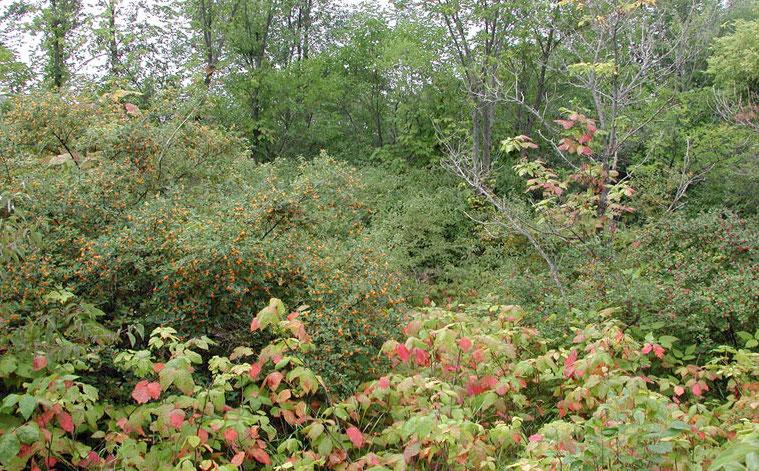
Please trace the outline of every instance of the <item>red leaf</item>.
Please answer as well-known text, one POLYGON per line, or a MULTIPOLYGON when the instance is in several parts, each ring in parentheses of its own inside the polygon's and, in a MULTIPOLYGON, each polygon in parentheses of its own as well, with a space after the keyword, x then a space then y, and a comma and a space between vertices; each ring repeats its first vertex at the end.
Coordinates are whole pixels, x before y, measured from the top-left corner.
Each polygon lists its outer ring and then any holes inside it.
POLYGON ((146 379, 137 383, 131 395, 136 402, 140 404, 147 403, 151 398, 155 400, 160 397, 161 389, 160 383, 156 382, 148 382, 146 379))
POLYGON ((664 357, 664 353, 665 351, 663 347, 657 344, 653 346, 653 350, 657 358, 661 359, 664 357))
POLYGON ((283 378, 283 374, 279 372, 273 372, 267 376, 266 381, 269 388, 273 391, 277 389, 281 382, 283 378))
POLYGON ((484 360, 484 353, 482 349, 478 348, 472 353, 472 357, 476 363, 482 363, 484 360))
POLYGON ((74 432, 74 424, 71 415, 65 412, 60 412, 56 414, 56 416, 59 424, 62 429, 67 432, 72 433, 74 432))
POLYGON ((238 438, 238 434, 236 430, 232 428, 227 428, 224 432, 224 437, 226 441, 226 442, 231 444, 235 442, 236 442, 237 438, 238 438))
POLYGON ((271 464, 271 460, 269 456, 263 449, 259 448, 252 449, 250 453, 258 462, 262 464, 267 465, 271 464))
POLYGON ((245 457, 246 455, 244 451, 242 451, 235 454, 235 456, 231 459, 231 463, 238 467, 242 465, 244 463, 245 457))
POLYGON ((648 354, 652 351, 653 347, 653 345, 649 343, 648 343, 642 348, 641 352, 644 354, 648 354))
POLYGON ((474 375, 470 375, 466 390, 468 396, 475 396, 485 391, 486 389, 481 383, 479 379, 474 375))
POLYGON ((127 113, 127 114, 132 115, 138 115, 139 113, 139 108, 135 105, 131 103, 125 103, 124 106, 127 113))
POLYGON ((463 337, 458 340, 458 344, 462 351, 467 352, 471 349, 473 344, 471 340, 465 337, 463 337))
POLYGON ((498 384, 498 380, 495 376, 491 375, 484 375, 480 380, 480 384, 485 390, 492 389, 498 384))
POLYGON ((676 396, 682 396, 684 393, 684 388, 681 386, 675 386, 674 388, 674 392, 676 396))
POLYGON ((124 433, 129 433, 128 424, 128 419, 125 417, 118 419, 117 424, 121 429, 124 433))
POLYGON ((46 356, 44 355, 37 355, 33 358, 32 365, 33 371, 38 371, 46 367, 48 362, 46 356))
POLYGON ((262 369, 262 365, 260 363, 256 362, 256 363, 252 364, 250 368, 249 373, 250 378, 255 380, 258 376, 260 373, 262 369))
POLYGON ((169 414, 169 421, 172 426, 177 429, 181 427, 184 422, 185 416, 185 412, 180 409, 173 409, 169 414))
POLYGON ((410 354, 410 352, 407 347, 403 344, 398 344, 395 349, 396 354, 398 355, 403 362, 407 362, 409 358, 410 354))
POLYGON ((418 348, 414 350, 415 362, 420 366, 428 366, 430 363, 430 356, 428 352, 424 350, 418 348))
POLYGON ((166 364, 161 363, 157 363, 153 365, 153 370, 155 373, 159 373, 164 369, 165 365, 166 364))
POLYGON ((534 434, 529 437, 529 441, 532 442, 539 442, 543 440, 543 436, 539 434, 534 434))
POLYGON ((692 385, 691 390, 694 395, 698 397, 700 397, 702 394, 702 386, 698 383, 696 383, 692 385))
POLYGON ((251 323, 250 328, 251 331, 255 331, 259 329, 260 327, 260 323, 258 319, 256 318, 254 318, 251 323))
POLYGON ((86 468, 97 466, 101 463, 102 460, 98 454, 93 451, 90 451, 87 456, 83 460, 79 462, 79 466, 86 468))
POLYGON ((573 365, 576 361, 578 357, 578 353, 577 351, 573 349, 567 357, 564 362, 564 367, 569 367, 573 365))
POLYGON ((586 133, 587 134, 582 134, 584 135, 580 137, 579 142, 581 144, 585 144, 589 143, 592 139, 592 136, 586 133))
POLYGON ((389 388, 390 384, 390 381, 388 377, 384 376, 385 377, 381 377, 378 381, 378 385, 381 389, 385 389, 389 388))
POLYGON ((561 119, 553 121, 559 124, 566 130, 570 129, 574 126, 574 122, 569 120, 566 120, 561 119))
POLYGON ((359 429, 354 426, 350 426, 346 431, 347 436, 356 448, 360 448, 364 445, 365 441, 363 435, 359 429))

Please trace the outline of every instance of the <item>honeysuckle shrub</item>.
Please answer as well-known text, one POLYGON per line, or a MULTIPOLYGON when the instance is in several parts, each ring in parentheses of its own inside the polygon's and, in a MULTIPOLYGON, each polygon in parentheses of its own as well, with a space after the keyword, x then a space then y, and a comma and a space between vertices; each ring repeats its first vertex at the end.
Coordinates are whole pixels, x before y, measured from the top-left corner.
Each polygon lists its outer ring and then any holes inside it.
POLYGON ((637 338, 607 312, 597 312, 597 322, 575 330, 568 346, 553 349, 535 328, 524 325, 525 312, 517 306, 489 305, 456 306, 452 311, 429 306, 412 317, 399 340, 387 340, 381 352, 393 365, 385 374, 358 387, 347 399, 337 399, 330 384, 312 370, 308 352, 316 348, 303 323, 310 313, 306 305, 291 312, 276 298, 240 329, 269 332, 273 341, 263 348, 236 347, 229 356, 212 355, 214 341, 205 336, 185 339, 169 326, 155 328, 143 349, 118 346, 115 335, 97 326, 100 312, 65 291, 53 291, 47 298, 49 319, 61 317, 60 329, 47 329, 35 319, 4 320, 0 369, 3 398, 0 407, 0 464, 5 469, 195 469, 394 470, 417 469, 753 469, 759 436, 759 333, 742 333, 743 347, 719 347, 712 360, 700 364, 671 336, 637 338), (107 368, 118 370, 123 379, 122 396, 101 396, 97 372, 107 368), (78 354, 62 354, 61 348, 82 349, 78 354))
MULTIPOLYGON (((13 196, 14 215, 0 219, 3 254, 15 259, 0 268, 0 310, 6 305, 30 314, 44 305, 44 294, 53 287, 64 286, 106 312, 106 324, 115 331, 135 322, 148 329, 169 323, 182 335, 206 334, 217 342, 214 351, 224 355, 239 343, 239 326, 273 295, 297 304, 307 300, 311 305, 307 322, 317 348, 311 353, 315 369, 338 384, 342 394, 386 366, 374 360, 384 340, 398 331, 402 276, 386 255, 381 240, 368 234, 374 210, 366 204, 368 191, 359 171, 324 154, 305 162, 281 161, 260 166, 248 157, 243 140, 194 118, 193 109, 184 103, 140 109, 135 94, 119 91, 104 95, 41 94, 13 98, 1 120, 13 165, 7 194, 13 196), (40 243, 30 248, 21 243, 33 221, 39 227, 40 243), (28 224, 17 224, 23 214, 28 224)), ((253 343, 263 347, 267 335, 261 335, 253 343)))
POLYGON ((185 204, 183 199, 160 203, 134 215, 130 224, 82 247, 77 284, 90 295, 114 305, 126 306, 137 312, 150 313, 149 323, 177 325, 181 333, 204 332, 228 350, 239 342, 240 327, 270 296, 307 301, 311 307, 304 319, 318 348, 311 353, 315 368, 338 383, 350 385, 380 371, 381 366, 373 360, 383 340, 397 331, 399 324, 400 276, 384 259, 382 249, 370 244, 365 233, 370 210, 358 198, 360 183, 352 169, 326 157, 293 168, 288 166, 261 168, 252 183, 241 186, 238 193, 197 206, 185 204))

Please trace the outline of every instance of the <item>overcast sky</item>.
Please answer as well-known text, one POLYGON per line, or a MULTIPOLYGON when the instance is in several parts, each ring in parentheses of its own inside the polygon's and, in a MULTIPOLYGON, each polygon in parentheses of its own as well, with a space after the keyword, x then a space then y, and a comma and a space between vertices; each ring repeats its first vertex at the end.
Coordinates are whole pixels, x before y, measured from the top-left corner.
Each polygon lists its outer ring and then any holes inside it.
MULTIPOLYGON (((24 34, 18 34, 18 25, 1 24, 0 37, 5 45, 16 53, 17 58, 30 65, 32 64, 34 57, 40 53, 39 47, 40 39, 28 33, 24 34), (12 33, 8 30, 14 30, 12 33)), ((363 3, 372 4, 379 6, 389 6, 392 0, 335 0, 335 4, 349 6, 356 6, 363 3)), ((98 0, 83 0, 84 8, 86 12, 93 13, 97 13, 102 7, 97 6, 98 0)), ((18 0, 0 0, 0 15, 4 14, 8 7, 18 0)), ((120 0, 124 3, 142 5, 149 2, 143 0, 120 0)), ((152 3, 154 0, 147 0, 152 3)))

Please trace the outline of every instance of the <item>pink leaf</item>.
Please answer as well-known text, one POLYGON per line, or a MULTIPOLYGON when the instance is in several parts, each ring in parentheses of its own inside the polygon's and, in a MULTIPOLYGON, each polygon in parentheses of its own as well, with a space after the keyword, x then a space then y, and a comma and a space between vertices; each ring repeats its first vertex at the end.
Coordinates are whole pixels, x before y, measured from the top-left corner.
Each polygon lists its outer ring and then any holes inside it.
POLYGON ((539 434, 534 434, 529 437, 529 441, 535 443, 540 442, 543 440, 543 436, 539 434))
POLYGON ((268 454, 261 448, 257 448, 250 451, 250 453, 258 462, 262 464, 267 465, 271 464, 271 460, 268 454))
POLYGON ((138 115, 139 113, 139 108, 135 105, 131 103, 125 103, 124 106, 127 113, 127 114, 132 115, 138 115))
POLYGON ((458 340, 458 344, 462 351, 467 352, 472 348, 472 342, 469 338, 463 337, 458 340))
POLYGON ((169 414, 169 421, 172 426, 177 429, 181 427, 184 422, 185 416, 185 412, 180 409, 173 409, 169 414))
POLYGON ((244 463, 245 457, 246 455, 244 451, 240 451, 242 452, 239 452, 232 458, 231 463, 238 467, 242 465, 244 463))
POLYGON ((476 363, 482 363, 484 360, 484 353, 482 349, 478 348, 472 353, 472 357, 476 363))
POLYGON ((62 429, 67 432, 72 433, 74 432, 74 425, 73 420, 71 415, 65 412, 60 412, 56 415, 59 424, 62 429))
POLYGON ((653 347, 653 345, 649 343, 648 343, 642 348, 641 352, 644 354, 648 354, 652 351, 653 347))
POLYGON ((569 367, 573 365, 576 361, 578 357, 578 353, 577 351, 573 349, 567 357, 564 362, 564 367, 569 367))
POLYGON ((90 451, 87 456, 83 460, 79 462, 79 467, 87 468, 97 466, 101 463, 101 459, 99 455, 93 451, 90 451))
POLYGON ((279 372, 273 372, 267 376, 266 381, 269 388, 273 391, 277 389, 281 382, 283 378, 283 374, 279 372))
POLYGON ((378 385, 381 389, 385 389, 389 388, 390 384, 390 381, 388 377, 384 376, 378 380, 378 385))
POLYGON ((117 424, 122 431, 126 433, 129 433, 128 420, 126 417, 121 417, 123 418, 118 419, 117 424))
POLYGON ((252 364, 249 371, 249 375, 251 379, 255 380, 258 376, 260 373, 262 369, 262 365, 260 363, 256 362, 256 363, 252 364))
POLYGON ((400 357, 401 361, 406 362, 408 361, 410 354, 410 352, 407 347, 403 344, 398 344, 395 349, 396 354, 400 357))
POLYGON ((414 350, 415 360, 416 364, 420 366, 428 366, 430 363, 430 356, 428 352, 424 350, 418 348, 414 350))
POLYGON ((235 442, 236 442, 237 438, 238 438, 238 434, 236 430, 232 428, 227 428, 224 432, 224 437, 226 441, 226 442, 231 444, 235 442))
POLYGON ((484 375, 480 380, 480 384, 482 388, 486 390, 495 388, 495 387, 498 383, 498 379, 493 375, 484 375))
POLYGON ((359 429, 355 426, 351 426, 345 431, 348 437, 356 448, 361 448, 364 444, 364 439, 363 435, 359 429))
POLYGON ((160 383, 156 382, 149 382, 144 380, 137 383, 131 395, 136 402, 140 404, 147 403, 151 399, 157 399, 160 397, 161 389, 160 383))
POLYGON ((254 318, 251 323, 250 328, 251 331, 255 331, 259 329, 260 327, 260 323, 258 319, 256 318, 254 318))
POLYGON ((691 390, 694 395, 698 397, 700 397, 702 394, 702 386, 698 383, 696 383, 692 385, 691 390))
POLYGON ((678 385, 674 387, 674 392, 676 396, 682 396, 684 393, 684 389, 683 387, 678 385))
POLYGON ((159 398, 161 393, 161 386, 159 382, 152 382, 148 384, 148 391, 151 397, 151 398, 155 400, 159 398))
POLYGON ((46 356, 44 355, 35 355, 32 362, 32 367, 33 371, 38 371, 46 367, 48 362, 46 356))
POLYGON ((653 350, 657 358, 661 359, 664 357, 664 353, 665 351, 663 347, 657 344, 653 346, 653 350))

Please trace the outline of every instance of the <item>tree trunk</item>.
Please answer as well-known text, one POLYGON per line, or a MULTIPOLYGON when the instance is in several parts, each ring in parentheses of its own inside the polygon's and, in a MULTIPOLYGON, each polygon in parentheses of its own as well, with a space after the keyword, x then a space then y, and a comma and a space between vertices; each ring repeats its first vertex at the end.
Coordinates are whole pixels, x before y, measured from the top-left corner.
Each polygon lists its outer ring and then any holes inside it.
POLYGON ((118 0, 109 0, 108 23, 109 58, 111 75, 115 77, 120 75, 120 64, 118 47, 116 23, 117 5, 118 0))
POLYGON ((51 69, 51 74, 54 88, 59 89, 63 86, 64 78, 64 34, 62 21, 63 7, 58 0, 51 0, 51 10, 52 14, 51 25, 51 36, 52 40, 51 49, 52 58, 51 69))

